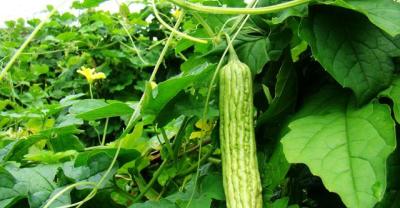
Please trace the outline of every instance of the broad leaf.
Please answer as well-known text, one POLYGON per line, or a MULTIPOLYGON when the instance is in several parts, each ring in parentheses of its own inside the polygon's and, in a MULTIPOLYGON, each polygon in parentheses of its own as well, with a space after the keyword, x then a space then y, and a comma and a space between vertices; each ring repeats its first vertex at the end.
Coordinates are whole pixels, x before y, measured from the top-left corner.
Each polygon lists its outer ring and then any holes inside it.
POLYGON ((301 26, 300 34, 310 45, 314 56, 328 72, 338 82, 344 87, 351 88, 355 93, 359 102, 364 103, 373 97, 380 91, 389 86, 395 66, 391 57, 400 56, 400 37, 393 38, 383 32, 378 28, 370 23, 366 17, 355 12, 339 8, 323 6, 313 9, 309 18, 305 19, 301 26))
POLYGON ((196 82, 202 82, 206 80, 210 76, 212 71, 216 66, 212 64, 204 64, 194 68, 188 72, 175 77, 173 77, 163 82, 159 83, 156 88, 152 89, 148 86, 146 95, 145 100, 143 106, 143 113, 147 115, 154 116, 158 115, 158 114, 172 98, 173 98, 182 90, 188 87, 196 82))
MULTIPOLYGON (((12 195, 18 199, 23 198, 28 198, 29 205, 33 208, 38 208, 43 206, 52 195, 59 191, 55 182, 54 181, 59 165, 39 165, 35 167, 29 168, 20 168, 12 164, 6 167, 6 169, 9 173, 5 172, 5 170, 2 171, 3 175, 1 176, 6 176, 5 180, 2 180, 0 184, 0 191, 13 185, 13 191, 7 193, 1 193, 0 195, 9 196, 11 200, 12 195)), ((65 192, 51 207, 53 207, 70 204, 71 200, 68 192, 65 192)))
POLYGON ((69 109, 69 113, 74 114, 80 114, 88 112, 92 110, 97 109, 108 105, 107 104, 103 99, 85 99, 83 100, 79 100, 74 102, 73 104, 69 109))
POLYGON ((240 60, 248 65, 252 71, 256 74, 260 73, 265 64, 270 60, 268 53, 268 50, 270 46, 270 41, 268 38, 260 36, 256 36, 252 37, 248 36, 250 37, 243 37, 246 42, 238 47, 236 49, 240 60))
MULTIPOLYGON (((83 166, 88 165, 88 161, 95 156, 99 154, 103 155, 103 154, 108 156, 108 157, 112 158, 114 157, 117 150, 116 148, 110 148, 106 147, 102 148, 86 151, 79 154, 75 160, 74 166, 83 166)), ((118 161, 121 165, 125 163, 133 160, 139 157, 140 153, 135 150, 131 149, 121 149, 118 155, 117 159, 118 161)))
POLYGON ((326 188, 330 191, 338 193, 347 207, 358 208, 372 207, 383 198, 386 187, 386 160, 395 147, 395 135, 394 122, 391 117, 389 106, 373 102, 357 109, 354 99, 349 94, 334 88, 328 88, 322 90, 307 101, 289 125, 290 131, 281 140, 286 158, 291 163, 305 163, 315 175, 320 176, 326 188))
POLYGON ((26 187, 24 186, 17 185, 17 181, 16 180, 12 175, 12 174, 2 167, 0 167, 0 207, 10 207, 21 198, 22 198, 26 195, 27 191, 26 187))
POLYGON ((289 30, 273 30, 268 37, 262 36, 256 36, 248 34, 243 35, 238 37, 238 43, 240 40, 240 44, 235 48, 238 55, 239 59, 247 65, 248 65, 254 75, 260 73, 267 62, 278 60, 283 50, 290 42, 291 34, 289 30))
POLYGON ((371 22, 392 36, 400 35, 400 2, 395 0, 345 0, 347 1, 341 0, 336 0, 333 4, 340 6, 360 12, 366 15, 371 22))
POLYGON ((84 146, 82 142, 79 139, 79 138, 74 135, 70 134, 65 134, 67 135, 61 135, 55 138, 51 138, 49 141, 49 143, 54 151, 57 152, 61 152, 69 150, 73 150, 82 151, 84 150, 84 146))
POLYGON ((128 105, 124 103, 120 102, 111 102, 113 103, 108 103, 107 105, 84 112, 77 114, 76 117, 79 118, 86 120, 95 120, 104 118, 120 116, 124 116, 129 115, 133 113, 133 109, 128 105))

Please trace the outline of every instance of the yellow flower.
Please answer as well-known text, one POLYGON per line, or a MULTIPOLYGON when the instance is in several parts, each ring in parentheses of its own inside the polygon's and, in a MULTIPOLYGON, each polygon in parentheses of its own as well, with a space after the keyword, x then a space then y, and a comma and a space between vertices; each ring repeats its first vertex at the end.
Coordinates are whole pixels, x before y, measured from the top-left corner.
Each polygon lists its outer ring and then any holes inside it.
POLYGON ((195 126, 201 130, 199 131, 195 131, 191 133, 190 138, 190 139, 201 138, 206 137, 204 136, 210 135, 214 126, 213 123, 207 121, 202 119, 201 119, 195 123, 195 126))
POLYGON ((182 12, 180 12, 182 11, 178 9, 176 10, 172 13, 172 16, 176 19, 178 19, 180 16, 182 12))
POLYGON ((102 72, 95 72, 96 69, 95 68, 89 69, 91 68, 87 68, 83 66, 82 65, 81 69, 77 70, 77 72, 85 77, 89 84, 92 84, 95 80, 100 79, 105 79, 106 77, 104 73, 102 72))

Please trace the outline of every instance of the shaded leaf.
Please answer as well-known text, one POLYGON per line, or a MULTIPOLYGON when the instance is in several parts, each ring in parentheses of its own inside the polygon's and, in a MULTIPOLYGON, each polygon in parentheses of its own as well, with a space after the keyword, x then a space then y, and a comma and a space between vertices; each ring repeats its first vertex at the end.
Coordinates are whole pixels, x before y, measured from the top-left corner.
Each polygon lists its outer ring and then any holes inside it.
POLYGON ((393 37, 400 34, 400 3, 395 0, 357 0, 336 0, 333 4, 340 6, 357 11, 366 15, 371 22, 389 34, 393 37))
POLYGON ((297 87, 297 75, 293 65, 290 60, 285 60, 280 69, 276 77, 277 81, 275 88, 275 95, 267 110, 259 116, 257 125, 264 124, 262 123, 278 120, 278 117, 289 110, 293 108, 296 102, 297 98, 298 85, 297 87))
POLYGON ((323 6, 325 7, 317 7, 313 9, 309 18, 305 19, 301 26, 300 34, 310 45, 314 56, 322 65, 332 77, 343 86, 352 89, 356 95, 359 102, 364 103, 373 97, 380 91, 389 86, 395 66, 391 57, 400 56, 400 37, 394 38, 389 36, 370 23, 367 18, 357 13, 343 9, 323 6))
POLYGON ((400 124, 400 82, 400 78, 399 76, 395 76, 393 81, 390 86, 386 90, 382 91, 379 95, 381 97, 385 97, 390 98, 393 102, 393 108, 394 116, 397 122, 398 123, 400 124))

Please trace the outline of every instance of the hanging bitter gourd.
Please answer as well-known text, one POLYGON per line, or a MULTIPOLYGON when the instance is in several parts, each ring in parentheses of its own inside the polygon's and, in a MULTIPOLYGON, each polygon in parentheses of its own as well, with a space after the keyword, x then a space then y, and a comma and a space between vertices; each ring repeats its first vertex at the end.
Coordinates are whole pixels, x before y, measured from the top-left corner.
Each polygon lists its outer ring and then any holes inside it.
POLYGON ((248 66, 239 60, 232 46, 231 48, 229 60, 227 64, 221 69, 219 77, 220 93, 219 97, 220 121, 220 137, 223 172, 223 181, 226 198, 226 203, 228 208, 262 208, 262 193, 256 153, 256 148, 253 118, 253 105, 252 82, 251 72, 248 66))

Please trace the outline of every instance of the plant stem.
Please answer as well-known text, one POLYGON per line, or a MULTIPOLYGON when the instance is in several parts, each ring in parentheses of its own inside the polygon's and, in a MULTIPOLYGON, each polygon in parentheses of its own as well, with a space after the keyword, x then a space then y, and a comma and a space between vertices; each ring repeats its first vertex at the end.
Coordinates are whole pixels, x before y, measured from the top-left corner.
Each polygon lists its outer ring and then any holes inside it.
POLYGON ((90 84, 89 82, 89 88, 90 98, 93 99, 92 86, 91 82, 90 84))
MULTIPOLYGON (((179 28, 173 28, 166 23, 159 15, 158 11, 155 4, 155 0, 152 0, 152 4, 154 13, 155 16, 162 26, 166 27, 166 28, 172 32, 176 33, 177 35, 182 37, 183 38, 196 42, 206 44, 208 43, 207 40, 200 39, 186 34, 181 32, 177 30, 179 28)), ((184 11, 181 12, 184 13, 184 11)), ((181 16, 183 15, 182 13, 181 16)))
POLYGON ((134 203, 140 200, 152 186, 154 184, 158 177, 161 173, 163 169, 167 163, 168 160, 167 159, 163 161, 157 170, 153 175, 153 176, 149 182, 141 192, 135 199, 133 202, 134 203))
POLYGON ((211 38, 215 37, 215 35, 213 31, 209 25, 200 15, 196 13, 192 13, 193 17, 200 23, 211 38))
POLYGON ((102 141, 101 142, 101 146, 104 146, 105 144, 106 137, 107 131, 108 126, 109 118, 106 118, 105 125, 103 132, 102 141))
POLYGON ((192 172, 193 171, 199 170, 198 169, 198 164, 201 164, 205 162, 212 154, 215 150, 215 149, 216 148, 212 147, 209 152, 200 159, 198 163, 194 164, 193 164, 188 168, 184 171, 178 174, 177 176, 185 176, 192 172))
MULTIPOLYGON (((147 185, 144 179, 140 173, 136 173, 138 174, 133 174, 134 179, 138 187, 140 192, 147 192, 143 194, 147 199, 152 200, 157 200, 159 193, 157 193, 154 189, 150 188, 147 190, 145 190, 145 189, 147 185)), ((137 200, 136 199, 133 195, 132 200, 133 201, 137 200)))
MULTIPOLYGON (((124 130, 117 140, 118 145, 117 148, 116 152, 112 161, 110 165, 102 177, 93 189, 81 202, 77 203, 77 208, 78 208, 83 205, 86 201, 90 200, 94 195, 99 187, 103 182, 111 171, 116 162, 121 148, 122 142, 120 142, 122 138, 124 138, 133 128, 138 119, 140 114, 140 110, 143 104, 145 96, 144 92, 139 102, 128 122, 127 128, 124 130)), ((174 36, 174 32, 172 32, 169 37, 161 53, 157 62, 149 79, 149 82, 153 81, 158 70, 173 38, 174 36)), ((174 30, 178 28, 183 19, 183 14, 181 14, 176 23, 174 27, 174 30)))
POLYGON ((165 143, 169 153, 168 155, 174 160, 176 160, 175 155, 172 149, 172 146, 168 137, 164 129, 161 126, 160 130, 164 140, 164 144, 165 143))
POLYGON ((209 14, 226 14, 230 15, 245 14, 253 15, 258 14, 265 14, 272 13, 284 10, 293 7, 311 2, 313 0, 295 0, 274 5, 270 6, 254 8, 243 8, 223 7, 205 6, 203 5, 191 3, 187 1, 183 0, 167 0, 183 8, 209 14))
POLYGON ((70 185, 66 187, 60 191, 51 198, 47 202, 44 206, 43 208, 47 208, 59 197, 67 191, 72 189, 78 186, 89 185, 95 185, 97 184, 93 182, 89 182, 81 181, 82 182, 78 182, 70 185))
POLYGON ((47 21, 56 11, 56 10, 54 7, 51 12, 49 14, 44 20, 40 22, 29 36, 11 58, 5 67, 4 67, 0 73, 0 81, 3 79, 7 72, 12 66, 17 59, 21 54, 23 51, 33 39, 36 35, 43 27, 47 21))

